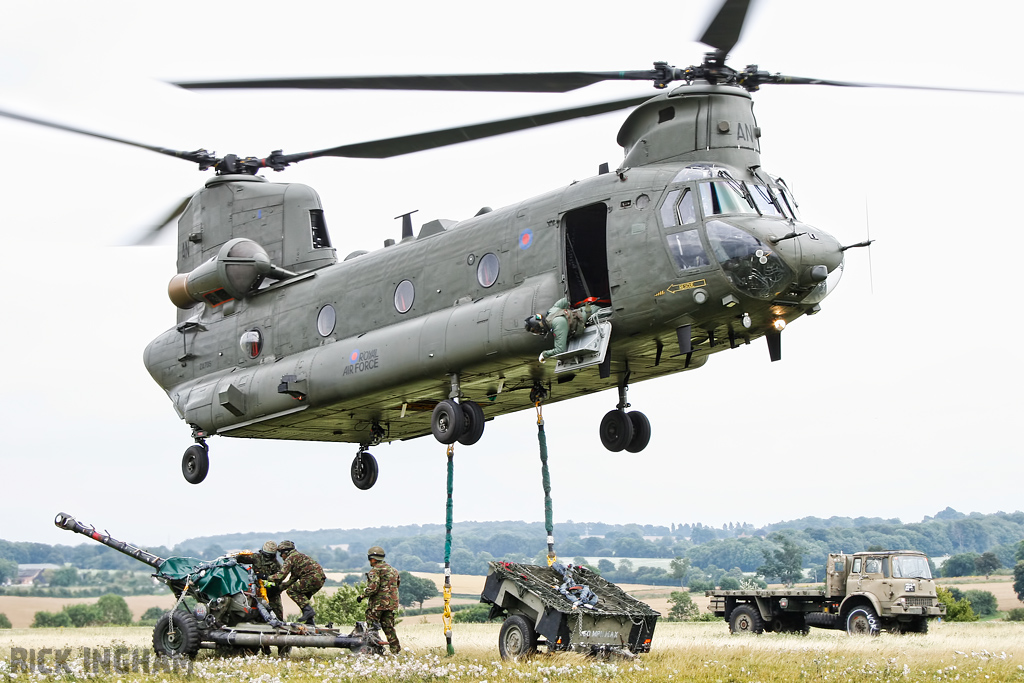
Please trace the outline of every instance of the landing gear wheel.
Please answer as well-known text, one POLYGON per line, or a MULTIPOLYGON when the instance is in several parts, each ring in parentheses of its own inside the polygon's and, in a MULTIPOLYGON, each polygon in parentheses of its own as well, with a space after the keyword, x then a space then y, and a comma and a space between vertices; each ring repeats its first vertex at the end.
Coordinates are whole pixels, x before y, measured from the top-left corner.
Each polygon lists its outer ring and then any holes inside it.
POLYGON ((524 618, 518 615, 513 615, 506 618, 502 625, 499 635, 499 652, 502 659, 508 660, 531 654, 536 652, 537 642, 537 635, 531 626, 524 618))
POLYGON ((644 413, 637 411, 629 411, 627 415, 632 423, 633 435, 625 449, 629 453, 638 453, 645 449, 650 440, 651 434, 651 428, 649 420, 644 413))
POLYGON ((733 634, 761 634, 765 629, 765 624, 758 610, 753 606, 744 604, 736 607, 730 616, 730 632, 733 634))
POLYGON ((158 656, 164 656, 168 657, 181 656, 194 659, 200 647, 201 641, 198 623, 191 613, 176 609, 164 614, 158 621, 153 634, 153 646, 158 656))
POLYGON ((449 398, 438 403, 433 410, 431 424, 432 433, 437 441, 447 445, 454 444, 463 433, 465 421, 462 407, 449 398))
POLYGON ((874 636, 879 634, 880 628, 879 618, 871 606, 861 606, 855 608, 848 613, 846 622, 848 635, 869 635, 874 636))
POLYGON ((602 444, 608 451, 617 452, 621 451, 629 445, 633 437, 633 426, 632 421, 624 411, 616 409, 608 412, 602 419, 600 425, 600 436, 602 444))
POLYGON ((208 450, 204 444, 195 444, 186 449, 182 459, 182 472, 185 479, 190 483, 195 485, 200 483, 206 478, 209 468, 208 450))
POLYGON ((360 490, 369 490, 375 483, 378 476, 378 467, 377 462, 373 455, 367 451, 360 451, 355 457, 351 466, 351 476, 353 484, 360 490))
POLYGON ((481 437, 483 433, 485 424, 485 417, 482 409, 477 403, 467 400, 459 404, 463 413, 464 423, 464 428, 462 433, 457 439, 460 444, 467 446, 475 444, 481 437))

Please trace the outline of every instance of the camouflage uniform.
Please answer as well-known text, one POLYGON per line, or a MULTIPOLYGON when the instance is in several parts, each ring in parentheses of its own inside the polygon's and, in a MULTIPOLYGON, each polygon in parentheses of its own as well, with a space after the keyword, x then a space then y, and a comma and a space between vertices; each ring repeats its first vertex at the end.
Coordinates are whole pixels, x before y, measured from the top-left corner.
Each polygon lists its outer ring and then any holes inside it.
MULTIPOLYGON (((261 552, 255 552, 252 565, 253 570, 257 577, 265 581, 272 576, 281 570, 281 566, 275 556, 269 556, 261 552)), ((284 617, 284 613, 281 595, 282 592, 279 586, 266 587, 268 602, 272 611, 278 619, 283 621, 284 617)))
POLYGON ((288 596, 299 608, 304 610, 310 603, 310 598, 323 587, 326 578, 320 565, 310 557, 295 550, 291 550, 281 553, 285 560, 279 571, 270 577, 279 590, 284 590, 288 596), (290 582, 285 583, 281 580, 290 574, 290 582))
POLYGON ((402 649, 395 628, 395 612, 399 607, 399 589, 400 579, 398 571, 389 565, 383 560, 376 560, 376 564, 367 574, 367 585, 364 591, 363 596, 367 603, 366 608, 366 621, 379 623, 387 639, 391 652, 396 654, 402 649))
POLYGON ((567 298, 563 298, 553 304, 544 318, 555 339, 555 344, 553 348, 545 351, 541 354, 545 359, 567 351, 568 346, 568 340, 579 336, 582 332, 586 322, 592 312, 592 307, 588 304, 578 309, 572 309, 567 298))

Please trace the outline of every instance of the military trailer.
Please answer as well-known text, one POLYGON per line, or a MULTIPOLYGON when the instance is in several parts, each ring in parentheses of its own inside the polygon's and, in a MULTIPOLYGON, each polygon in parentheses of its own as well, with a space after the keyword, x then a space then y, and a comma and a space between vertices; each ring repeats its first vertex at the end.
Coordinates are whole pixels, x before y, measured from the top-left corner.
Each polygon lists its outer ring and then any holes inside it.
POLYGON ((499 651, 502 658, 508 659, 532 653, 545 645, 550 652, 572 651, 590 654, 612 653, 630 656, 650 650, 653 633, 659 613, 586 568, 569 566, 569 578, 556 568, 497 561, 491 562, 480 602, 491 604, 489 618, 505 617, 499 635, 499 651))
POLYGON ((159 619, 153 632, 153 647, 159 656, 194 658, 200 649, 215 649, 223 653, 245 654, 260 651, 268 653, 271 646, 276 646, 279 655, 286 656, 292 647, 343 648, 357 654, 384 654, 387 643, 381 640, 376 627, 358 622, 350 633, 344 635, 339 629, 279 621, 270 610, 263 582, 252 569, 253 553, 246 551, 207 561, 184 557, 162 558, 82 524, 66 513, 59 513, 54 520, 57 527, 84 535, 150 566, 157 570, 152 576, 167 585, 178 599, 178 605, 159 619), (185 608, 184 597, 193 598, 194 606, 185 608))
POLYGON ((945 607, 938 599, 927 556, 917 551, 868 551, 851 554, 829 554, 824 588, 761 589, 745 590, 711 590, 704 593, 712 599, 708 610, 728 621, 732 634, 772 632, 808 632, 810 627, 844 629, 851 635, 874 635, 884 630, 893 633, 927 633, 929 619, 945 615, 945 607))

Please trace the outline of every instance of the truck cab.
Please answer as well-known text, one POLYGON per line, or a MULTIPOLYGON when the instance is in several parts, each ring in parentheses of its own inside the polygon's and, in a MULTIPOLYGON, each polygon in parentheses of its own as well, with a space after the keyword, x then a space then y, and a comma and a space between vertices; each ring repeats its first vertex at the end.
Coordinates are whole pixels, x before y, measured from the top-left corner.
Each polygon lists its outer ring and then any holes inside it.
POLYGON ((946 607, 939 603, 927 556, 920 552, 903 550, 899 551, 866 551, 848 555, 830 553, 826 578, 826 596, 834 600, 830 611, 838 610, 841 624, 845 624, 848 632, 873 634, 880 630, 916 632, 927 632, 927 618, 943 615, 946 607))

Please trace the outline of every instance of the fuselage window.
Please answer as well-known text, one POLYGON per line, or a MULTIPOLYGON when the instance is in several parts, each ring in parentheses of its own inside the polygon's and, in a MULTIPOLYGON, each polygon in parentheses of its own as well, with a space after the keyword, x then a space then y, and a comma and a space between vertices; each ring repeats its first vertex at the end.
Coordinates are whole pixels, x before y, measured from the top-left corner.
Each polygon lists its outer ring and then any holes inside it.
POLYGON ((394 304, 397 311, 404 314, 409 311, 413 305, 415 292, 413 284, 408 280, 403 280, 396 288, 394 298, 394 304))
POLYGON ((700 239, 698 231, 694 229, 669 235, 667 239, 669 250, 677 267, 681 270, 685 270, 703 267, 709 265, 709 260, 700 239))
POLYGON ((319 334, 324 337, 330 335, 334 330, 336 323, 336 312, 332 305, 328 304, 320 309, 317 318, 317 329, 319 334))
POLYGON ((757 210, 750 202, 745 195, 741 185, 735 181, 715 181, 713 182, 700 184, 701 202, 705 216, 724 214, 756 214, 757 210))
POLYGON ((789 274, 789 269, 770 247, 752 235, 720 220, 710 220, 705 223, 706 232, 711 251, 734 286, 745 293, 758 298, 765 299, 778 295, 781 291, 789 274))
POLYGON ((249 358, 254 358, 258 357, 262 349, 263 343, 261 332, 257 329, 251 329, 243 333, 240 339, 240 346, 243 352, 249 358))
POLYGON ((487 253, 480 259, 477 270, 477 278, 480 285, 486 288, 491 287, 497 280, 499 272, 499 258, 493 253, 487 253))

